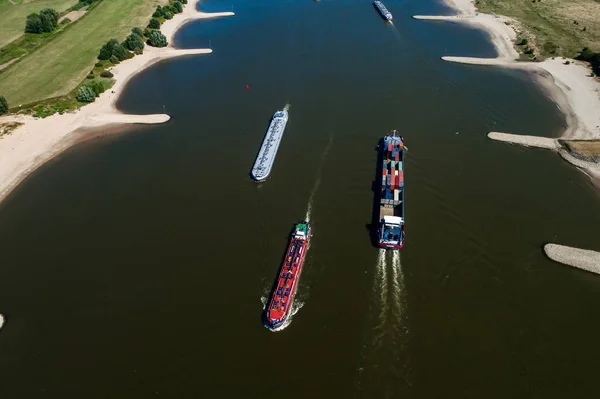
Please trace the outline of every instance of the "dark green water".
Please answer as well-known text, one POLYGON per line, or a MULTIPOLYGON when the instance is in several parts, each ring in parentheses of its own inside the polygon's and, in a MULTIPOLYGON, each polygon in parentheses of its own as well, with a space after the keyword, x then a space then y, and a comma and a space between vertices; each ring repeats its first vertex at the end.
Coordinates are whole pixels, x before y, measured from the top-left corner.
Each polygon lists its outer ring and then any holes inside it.
POLYGON ((559 135, 565 120, 526 73, 444 63, 440 55, 494 56, 484 33, 453 24, 412 20, 410 15, 452 13, 435 2, 414 0, 386 2, 396 21, 386 25, 368 1, 210 1, 201 6, 204 11, 236 11, 236 17, 192 22, 179 32, 175 43, 182 48, 213 46, 214 54, 167 61, 144 71, 132 81, 118 105, 124 112, 161 113, 163 104, 174 119, 165 125, 140 128, 80 144, 33 173, 0 207, 0 311, 9 317, 0 335, 0 398, 18 398, 285 397, 370 398, 590 398, 595 393, 596 366, 600 351, 598 311, 600 284, 599 278, 546 260, 540 246, 549 241, 599 250, 600 197, 586 177, 551 153, 488 141, 488 130, 552 136, 559 135), (407 242, 402 252, 382 254, 369 240, 377 140, 394 127, 402 132, 408 146, 406 184, 407 242), (288 329, 274 334, 261 326, 261 309, 286 247, 290 228, 310 211, 314 235, 299 290, 298 311, 288 329), (258 186, 247 177, 271 114, 290 102, 290 119, 270 180, 258 186))

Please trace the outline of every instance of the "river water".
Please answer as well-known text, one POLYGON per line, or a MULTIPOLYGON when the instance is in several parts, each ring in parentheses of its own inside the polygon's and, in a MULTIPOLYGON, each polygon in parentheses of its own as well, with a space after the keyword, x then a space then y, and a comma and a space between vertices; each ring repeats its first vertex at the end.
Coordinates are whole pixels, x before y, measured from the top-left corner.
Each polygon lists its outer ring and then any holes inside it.
POLYGON ((278 1, 210 0, 201 5, 202 11, 235 11, 237 16, 189 23, 174 39, 179 48, 212 47, 215 53, 163 62, 134 77, 117 106, 125 112, 156 113, 165 108, 173 118, 165 125, 138 128, 79 144, 33 173, 0 207, 0 311, 8 316, 0 337, 0 398, 290 397, 365 398, 473 398, 592 397, 600 348, 598 315, 600 283, 598 277, 551 262, 544 257, 541 245, 550 241, 599 250, 600 196, 587 177, 550 152, 507 145, 486 139, 489 130, 557 137, 564 126, 564 118, 526 72, 444 63, 441 55, 495 56, 485 34, 456 24, 411 20, 413 14, 449 14, 453 11, 433 1, 388 1, 395 24, 385 23, 367 0, 278 1), (399 252, 380 252, 369 239, 377 140, 394 127, 404 135, 408 148, 406 171, 406 247, 399 252), (307 216, 312 220, 314 236, 303 273, 293 322, 281 332, 269 332, 261 323, 262 307, 275 277, 293 224, 307 216), (290 118, 270 180, 257 186, 248 174, 272 113, 290 103, 290 118))

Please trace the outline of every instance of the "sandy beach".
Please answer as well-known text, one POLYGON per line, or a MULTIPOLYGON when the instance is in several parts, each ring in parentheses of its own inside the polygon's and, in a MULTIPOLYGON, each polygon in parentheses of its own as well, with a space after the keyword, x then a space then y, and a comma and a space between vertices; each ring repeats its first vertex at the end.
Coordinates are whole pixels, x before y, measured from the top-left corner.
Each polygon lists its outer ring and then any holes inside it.
POLYGON ((46 118, 35 118, 23 115, 12 115, 0 117, 0 124, 8 122, 22 122, 23 124, 11 133, 0 138, 0 202, 4 199, 25 177, 46 162, 75 143, 82 137, 75 137, 74 132, 82 129, 117 124, 147 124, 166 123, 170 118, 167 114, 133 115, 124 114, 115 108, 115 104, 130 79, 141 71, 159 61, 175 57, 211 53, 212 49, 175 49, 172 45, 173 36, 182 25, 192 20, 234 15, 234 12, 204 13, 196 10, 199 0, 190 0, 181 13, 162 24, 161 29, 170 45, 162 49, 145 45, 144 53, 110 68, 116 82, 112 88, 99 96, 94 103, 85 106, 74 112, 61 115, 56 114, 46 118))
MULTIPOLYGON (((415 19, 448 21, 467 24, 481 28, 490 34, 490 38, 499 56, 493 58, 442 56, 443 61, 477 65, 497 66, 522 69, 532 72, 549 97, 555 102, 566 118, 567 127, 560 137, 564 139, 581 140, 600 139, 600 80, 590 77, 590 70, 584 63, 574 60, 560 57, 539 62, 521 62, 517 60, 519 55, 514 46, 516 35, 514 28, 519 23, 507 17, 478 13, 472 0, 445 0, 448 5, 456 10, 459 15, 451 16, 414 16, 415 19)), ((491 132, 487 137, 496 140, 559 151, 563 158, 600 182, 600 165, 577 159, 561 148, 557 141, 552 139, 546 140, 531 136, 495 132, 491 132)))

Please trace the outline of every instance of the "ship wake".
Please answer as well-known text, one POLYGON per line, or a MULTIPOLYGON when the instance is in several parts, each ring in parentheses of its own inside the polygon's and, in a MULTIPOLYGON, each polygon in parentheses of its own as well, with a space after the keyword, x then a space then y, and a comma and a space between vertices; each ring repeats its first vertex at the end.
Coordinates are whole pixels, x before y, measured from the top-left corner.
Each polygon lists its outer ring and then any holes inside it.
POLYGON ((333 132, 330 131, 329 140, 324 150, 321 155, 320 163, 317 172, 317 177, 314 185, 311 191, 309 199, 305 216, 305 221, 310 222, 312 211, 313 201, 321 182, 322 169, 329 152, 333 144, 333 132))

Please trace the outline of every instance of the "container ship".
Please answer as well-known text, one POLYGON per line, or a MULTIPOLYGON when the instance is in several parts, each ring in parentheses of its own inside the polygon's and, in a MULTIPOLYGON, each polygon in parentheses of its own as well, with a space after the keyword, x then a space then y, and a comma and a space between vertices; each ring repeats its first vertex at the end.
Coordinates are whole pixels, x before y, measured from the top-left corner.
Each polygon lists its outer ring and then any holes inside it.
POLYGON ((379 202, 377 241, 379 247, 393 249, 399 249, 403 247, 405 238, 404 229, 404 150, 405 150, 403 138, 394 130, 391 134, 386 135, 381 141, 380 150, 381 172, 379 202))
POLYGON ((390 13, 382 2, 378 0, 377 0, 373 3, 375 7, 378 10, 382 17, 388 21, 392 21, 393 17, 391 13, 390 13))
POLYGON ((286 254, 280 269, 279 275, 272 291, 268 305, 265 309, 265 324, 267 328, 274 330, 282 326, 290 315, 299 280, 311 235, 310 225, 307 221, 303 221, 295 225, 286 254))
POLYGON ((285 109, 275 113, 268 128, 260 149, 251 172, 252 178, 257 181, 263 181, 269 176, 288 120, 288 111, 285 109))

